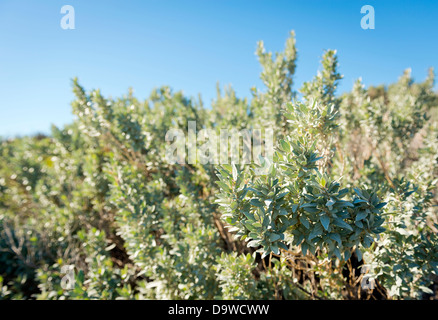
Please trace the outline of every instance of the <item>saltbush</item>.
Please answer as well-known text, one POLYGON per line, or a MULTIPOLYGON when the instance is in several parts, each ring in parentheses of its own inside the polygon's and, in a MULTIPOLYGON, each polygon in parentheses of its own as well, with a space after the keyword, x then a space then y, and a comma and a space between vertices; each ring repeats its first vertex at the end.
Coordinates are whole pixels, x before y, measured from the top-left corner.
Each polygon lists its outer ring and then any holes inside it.
MULTIPOLYGON (((217 90, 217 98, 206 108, 200 98, 189 98, 166 87, 155 89, 145 101, 136 100, 132 90, 120 98, 106 98, 98 90, 86 91, 75 78, 72 83, 76 98, 71 105, 76 120, 62 128, 53 126, 51 134, 0 140, 0 299, 414 299, 435 297, 438 271, 438 198, 436 189, 438 174, 438 94, 433 90, 434 76, 432 69, 424 82, 415 83, 407 69, 395 84, 366 88, 359 78, 351 92, 336 96, 336 89, 343 76, 338 71, 337 51, 328 50, 323 53, 320 71, 297 91, 294 87, 297 52, 293 31, 282 53, 267 53, 261 41, 256 52, 262 67, 261 77, 266 90, 251 89, 252 98, 238 98, 231 87, 217 90), (178 162, 169 161, 167 134, 172 129, 189 136, 188 123, 193 122, 197 131, 219 134, 221 129, 273 132, 273 154, 251 159, 251 163, 200 161, 196 154, 184 152, 178 162)), ((202 144, 209 139, 198 139, 198 154, 204 150, 202 144)), ((270 139, 259 139, 266 152, 270 139)), ((216 154, 210 149, 207 158, 216 154)))

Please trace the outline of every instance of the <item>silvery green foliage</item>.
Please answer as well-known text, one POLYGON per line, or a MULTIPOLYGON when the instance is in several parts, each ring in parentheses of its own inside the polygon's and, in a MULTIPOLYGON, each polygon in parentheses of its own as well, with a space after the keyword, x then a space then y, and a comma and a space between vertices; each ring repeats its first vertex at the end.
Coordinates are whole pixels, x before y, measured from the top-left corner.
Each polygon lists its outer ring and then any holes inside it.
POLYGON ((77 235, 79 240, 83 245, 86 267, 78 270, 75 268, 73 272, 74 278, 71 290, 66 290, 62 286, 62 279, 67 275, 62 272, 62 265, 66 265, 61 259, 51 266, 45 266, 41 269, 37 270, 37 277, 41 283, 39 288, 42 292, 38 295, 38 299, 80 299, 84 300, 95 299, 127 299, 133 295, 132 286, 130 282, 133 276, 132 270, 129 270, 127 266, 123 268, 118 268, 112 263, 109 251, 114 245, 108 246, 106 239, 105 233, 96 229, 92 229, 88 231, 80 230, 77 235))
POLYGON ((397 190, 388 196, 388 201, 391 205, 386 210, 388 221, 387 225, 388 231, 383 235, 382 240, 373 250, 367 253, 373 276, 381 280, 385 287, 390 289, 389 294, 392 296, 417 298, 421 292, 434 293, 428 288, 433 280, 430 276, 438 273, 438 238, 436 232, 437 224, 428 220, 428 206, 430 206, 430 199, 418 192, 418 188, 410 185, 410 183, 403 180, 397 183, 397 190))
MULTIPOLYGON (((372 251, 368 253, 374 275, 380 279, 386 287, 390 288, 390 296, 417 298, 423 293, 434 294, 429 287, 433 281, 433 275, 438 274, 438 237, 437 232, 438 226, 436 204, 436 194, 434 194, 437 182, 437 140, 433 138, 427 137, 425 143, 425 148, 420 150, 420 158, 412 167, 412 180, 418 184, 412 184, 404 179, 394 180, 395 187, 388 195, 388 202, 392 205, 385 209, 388 220, 387 226, 388 230, 384 235, 381 243, 372 251)), ((436 128, 432 133, 437 137, 436 128)))
POLYGON ((343 142, 352 151, 353 157, 344 157, 342 166, 338 167, 345 176, 353 177, 352 183, 368 185, 378 183, 382 186, 381 196, 388 204, 384 210, 386 232, 382 234, 382 241, 367 251, 365 260, 371 267, 371 272, 388 290, 390 296, 402 298, 418 298, 424 293, 431 293, 429 286, 436 276, 438 259, 436 248, 438 216, 436 191, 438 170, 437 123, 435 118, 437 101, 433 91, 434 76, 432 69, 424 83, 414 83, 407 69, 398 82, 386 88, 380 87, 366 90, 359 80, 355 85, 352 92, 344 97, 341 108, 347 115, 342 119, 341 132, 343 142), (347 113, 347 109, 356 111, 347 113))
POLYGON ((296 141, 282 140, 268 173, 254 178, 253 182, 246 184, 245 181, 252 180, 234 165, 224 165, 218 170, 219 184, 222 191, 217 200, 223 211, 223 218, 233 227, 229 230, 235 232, 237 236, 247 241, 249 247, 259 247, 263 257, 271 253, 279 254, 281 249, 288 250, 290 245, 300 245, 304 256, 309 252, 315 255, 318 249, 332 257, 348 260, 353 250, 360 252, 360 246, 370 247, 376 235, 386 230, 381 227, 384 220, 379 214, 385 204, 380 201, 374 192, 370 193, 364 190, 355 189, 355 193, 348 189, 341 189, 339 184, 317 170, 316 163, 319 159, 308 141, 301 137, 296 141), (286 240, 288 234, 293 235, 292 242, 286 240))
MULTIPOLYGON (((335 256, 342 260, 350 257, 353 250, 360 252, 359 244, 369 247, 373 239, 373 234, 381 233, 383 220, 379 214, 383 205, 373 191, 370 195, 365 191, 356 190, 356 194, 346 201, 342 199, 350 190, 341 188, 339 184, 317 168, 317 161, 323 159, 322 171, 326 168, 332 154, 332 144, 330 140, 334 135, 339 117, 338 102, 334 95, 337 83, 341 77, 336 71, 337 59, 334 51, 327 51, 322 59, 323 70, 311 82, 305 83, 301 90, 304 95, 304 103, 296 102, 282 105, 282 110, 272 110, 282 116, 283 121, 291 126, 284 131, 291 131, 290 135, 280 141, 273 163, 269 165, 269 171, 266 175, 256 176, 256 169, 249 177, 234 166, 221 166, 218 174, 219 180, 218 184, 222 191, 217 201, 224 212, 223 217, 232 227, 229 231, 236 231, 237 235, 248 241, 248 247, 261 247, 262 257, 271 253, 280 254, 280 248, 288 250, 290 245, 300 245, 305 256, 308 251, 315 255, 318 249, 324 249, 330 257, 335 256), (289 232, 293 237, 293 242, 288 244, 284 241, 289 232), (322 153, 324 157, 318 157, 316 148, 322 153), (245 184, 246 180, 252 183, 245 184)), ((282 59, 272 60, 272 55, 260 50, 264 69, 273 70, 282 59)), ((266 79, 266 71, 262 75, 262 79, 266 79)))
POLYGON ((359 80, 351 92, 336 97, 336 87, 342 77, 337 70, 338 58, 335 50, 328 50, 322 56, 320 72, 298 90, 293 87, 297 58, 293 32, 282 52, 272 55, 260 43, 256 52, 262 67, 261 77, 266 89, 252 89, 252 99, 238 97, 231 87, 219 91, 210 108, 206 108, 200 98, 190 98, 165 86, 155 89, 145 101, 136 100, 132 89, 119 98, 104 97, 99 90, 85 91, 74 78, 72 110, 76 120, 62 128, 52 127, 51 136, 40 135, 11 139, 0 139, 0 299, 279 299, 342 298, 344 291, 357 292, 358 285, 351 287, 342 270, 356 258, 372 266, 371 271, 391 298, 412 298, 426 291, 437 270, 437 186, 438 166, 437 94, 433 90, 433 71, 424 82, 416 83, 406 71, 397 83, 384 87, 365 87, 359 80), (171 128, 187 132, 187 121, 196 121, 196 130, 274 128, 276 150, 272 159, 249 165, 170 164, 165 161, 166 149, 165 135, 171 128), (68 290, 63 287, 64 267, 74 265, 74 287, 68 290))
POLYGON ((228 254, 223 252, 219 258, 218 256, 216 269, 218 281, 222 291, 222 299, 268 299, 277 298, 280 294, 287 299, 299 299, 304 297, 303 293, 296 287, 296 280, 293 280, 292 271, 287 267, 285 263, 278 260, 272 260, 272 266, 267 271, 261 274, 257 281, 254 277, 254 273, 257 272, 257 266, 252 255, 248 254, 244 255, 239 255, 235 252, 228 254), (277 289, 272 290, 273 287, 277 289))
POLYGON ((256 123, 260 125, 275 128, 282 135, 285 131, 286 122, 281 111, 287 103, 297 95, 293 88, 293 77, 296 69, 297 51, 295 45, 295 33, 292 31, 285 44, 285 48, 284 52, 277 53, 274 55, 270 52, 266 52, 263 41, 259 42, 257 47, 256 54, 263 69, 261 73, 260 77, 266 87, 266 92, 261 92, 254 88, 252 89, 253 97, 250 110, 254 116, 256 123))
POLYGON ((3 277, 0 277, 0 300, 5 300, 11 298, 11 291, 9 290, 7 285, 3 285, 3 277))
POLYGON ((257 289, 257 282, 252 273, 255 269, 254 258, 249 254, 237 256, 237 253, 225 254, 227 253, 222 253, 217 262, 216 270, 218 277, 219 284, 222 289, 223 299, 246 299, 255 298, 253 293, 260 293, 257 289))

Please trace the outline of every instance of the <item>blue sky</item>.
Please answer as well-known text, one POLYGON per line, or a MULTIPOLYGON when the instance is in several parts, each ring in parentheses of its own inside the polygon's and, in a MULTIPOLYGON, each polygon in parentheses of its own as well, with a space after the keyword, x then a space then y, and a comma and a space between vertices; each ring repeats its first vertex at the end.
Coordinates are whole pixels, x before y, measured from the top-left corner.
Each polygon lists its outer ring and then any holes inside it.
POLYGON ((411 68, 415 80, 423 81, 430 66, 438 70, 438 1, 376 1, 360 0, 338 1, 334 0, 278 1, 257 0, 185 1, 156 0, 152 1, 110 1, 62 0, 34 1, 0 0, 0 136, 9 136, 48 132, 52 123, 61 126, 73 120, 69 104, 73 98, 71 91, 71 78, 77 76, 86 90, 100 88, 105 95, 120 96, 130 87, 134 88, 136 96, 145 99, 154 87, 169 85, 175 90, 183 90, 186 95, 196 97, 200 92, 206 105, 216 96, 216 82, 222 85, 232 84, 239 96, 250 96, 249 89, 253 86, 264 89, 259 77, 261 69, 254 54, 257 41, 264 40, 267 50, 281 51, 290 30, 295 30, 299 57, 295 79, 297 87, 315 75, 324 49, 338 49, 340 72, 344 75, 338 93, 350 90, 355 79, 361 77, 366 85, 387 84, 396 81, 404 69, 411 68), (360 8, 367 3, 375 7, 375 30, 362 30, 360 8), (75 8, 75 30, 64 30, 60 27, 61 7, 68 4, 75 8))

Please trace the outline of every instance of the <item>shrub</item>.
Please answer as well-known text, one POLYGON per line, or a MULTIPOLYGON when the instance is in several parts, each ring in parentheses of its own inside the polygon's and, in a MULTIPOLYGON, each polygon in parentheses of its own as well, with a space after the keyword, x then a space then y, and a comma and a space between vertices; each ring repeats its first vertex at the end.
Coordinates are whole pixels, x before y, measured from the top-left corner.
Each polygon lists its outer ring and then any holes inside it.
MULTIPOLYGON (((324 51, 319 73, 296 92, 293 79, 297 60, 295 37, 292 32, 283 52, 272 55, 260 42, 256 52, 262 67, 261 79, 266 87, 265 91, 252 88, 252 99, 238 98, 230 86, 223 93, 218 85, 216 100, 207 109, 200 99, 189 98, 166 87, 155 89, 145 101, 136 100, 132 91, 117 99, 103 97, 98 89, 88 92, 74 78, 72 87, 76 97, 71 106, 76 120, 63 128, 52 127, 52 135, 0 140, 0 299, 342 299, 427 298, 435 295, 432 284, 437 282, 438 262, 437 213, 438 141, 437 94, 433 91, 434 75, 432 69, 424 83, 414 82, 407 70, 394 85, 366 88, 359 79, 350 92, 336 96, 336 88, 342 77, 338 71, 338 58, 335 50, 324 51), (165 138, 170 129, 189 135, 188 123, 192 120, 197 130, 219 135, 221 130, 274 131, 274 152, 252 160, 251 164, 190 162, 197 154, 183 153, 184 163, 171 163, 165 138), (67 277, 65 266, 74 266, 73 279, 67 277), (66 278, 73 284, 69 289, 65 286, 66 278)), ((198 139, 198 155, 205 150, 206 139, 198 139)), ((259 140, 267 151, 270 142, 266 138, 259 140)))

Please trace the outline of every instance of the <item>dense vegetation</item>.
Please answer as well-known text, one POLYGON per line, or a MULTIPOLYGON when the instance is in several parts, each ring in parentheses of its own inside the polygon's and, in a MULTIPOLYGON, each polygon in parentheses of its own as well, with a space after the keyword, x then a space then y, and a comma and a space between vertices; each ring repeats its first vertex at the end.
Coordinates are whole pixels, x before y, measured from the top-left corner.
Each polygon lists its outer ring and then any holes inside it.
POLYGON ((74 79, 73 88, 76 97, 72 104, 75 121, 63 128, 52 127, 52 134, 0 140, 0 299, 361 299, 415 299, 436 297, 438 266, 438 197, 436 188, 438 175, 438 94, 433 91, 434 77, 432 69, 424 83, 413 82, 408 69, 394 85, 365 88, 359 79, 350 92, 337 97, 336 88, 342 77, 337 71, 337 52, 329 50, 323 54, 321 70, 297 92, 293 80, 297 58, 294 34, 290 34, 283 53, 267 53, 261 41, 256 52, 262 67, 261 77, 266 87, 262 92, 253 88, 251 100, 238 98, 232 88, 219 89, 210 109, 205 107, 200 99, 189 98, 164 86, 154 90, 146 101, 138 101, 131 92, 118 99, 104 98, 98 90, 86 91, 74 79), (166 134, 170 129, 180 129, 187 134, 189 121, 196 121, 196 128, 217 132, 221 129, 273 129, 275 151, 271 158, 253 159, 253 164, 189 162, 175 163, 168 161, 166 134), (72 287, 65 287, 66 268, 74 265, 72 287))

